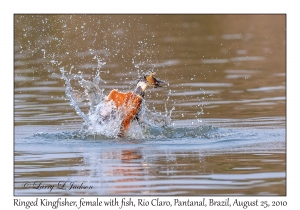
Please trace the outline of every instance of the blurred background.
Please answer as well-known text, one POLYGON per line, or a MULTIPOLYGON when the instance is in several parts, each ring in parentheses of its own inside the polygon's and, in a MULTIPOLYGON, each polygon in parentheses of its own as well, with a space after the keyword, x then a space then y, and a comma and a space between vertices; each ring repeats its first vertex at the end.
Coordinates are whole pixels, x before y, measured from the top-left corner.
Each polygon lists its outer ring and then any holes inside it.
MULTIPOLYGON (((70 15, 29 15, 15 14, 14 22, 14 178, 16 195, 145 195, 286 195, 286 15, 101 15, 84 14, 70 15), (162 128, 153 127, 145 138, 134 137, 127 139, 110 138, 103 136, 85 135, 80 131, 83 121, 70 105, 65 93, 65 83, 60 72, 62 68, 69 77, 77 75, 91 81, 100 69, 100 86, 106 95, 114 88, 124 91, 132 91, 137 82, 137 78, 150 69, 155 71, 158 78, 169 83, 164 88, 148 89, 145 99, 148 109, 154 113, 171 116, 173 126, 162 128), (60 181, 76 182, 94 186, 92 190, 77 190, 67 191, 56 189, 51 192, 24 187, 24 183, 40 181, 44 184, 56 184, 60 181)), ((86 114, 89 109, 88 101, 82 101, 79 106, 86 114)), ((72 80, 72 87, 79 91, 83 91, 77 80, 72 80)))
MULTIPOLYGON (((169 83, 167 87, 148 91, 146 98, 150 109, 162 112, 173 110, 171 118, 175 120, 198 119, 245 119, 261 117, 274 118, 285 118, 286 92, 286 15, 89 15, 25 15, 17 14, 14 19, 14 44, 15 50, 14 61, 15 75, 14 82, 15 90, 15 125, 32 124, 52 124, 73 123, 80 118, 65 99, 64 84, 60 74, 59 68, 64 67, 65 71, 75 74, 81 74, 88 79, 92 79, 95 74, 100 61, 106 63, 101 69, 101 78, 105 81, 100 84, 106 94, 113 88, 125 91, 131 90, 135 87, 137 77, 148 70, 153 70, 157 73, 157 77, 169 83)), ((82 104, 84 110, 88 111, 88 107, 82 104)), ((81 87, 75 82, 74 87, 81 87)))

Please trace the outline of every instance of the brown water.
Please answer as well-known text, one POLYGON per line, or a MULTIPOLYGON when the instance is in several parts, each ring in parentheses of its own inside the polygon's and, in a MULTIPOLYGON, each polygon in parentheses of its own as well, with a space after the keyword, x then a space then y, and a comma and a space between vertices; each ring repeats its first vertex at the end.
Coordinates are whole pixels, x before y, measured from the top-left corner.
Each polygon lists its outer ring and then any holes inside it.
MULTIPOLYGON (((14 167, 15 195, 117 195, 121 194, 140 195, 286 195, 286 187, 286 19, 285 15, 15 15, 14 22, 14 75, 15 158, 14 167), (165 88, 150 89, 145 97, 148 110, 157 115, 168 115, 172 121, 167 127, 154 126, 142 131, 142 135, 132 135, 125 139, 114 138, 103 135, 91 135, 82 130, 83 119, 75 112, 65 94, 65 82, 61 77, 61 67, 71 76, 79 75, 88 80, 92 80, 100 68, 100 85, 106 95, 113 87, 123 91, 132 90, 136 83, 136 78, 148 70, 155 70, 157 77, 169 83, 165 88), (94 187, 85 190, 71 189, 73 190, 59 189, 58 184, 71 182, 94 187), (54 189, 36 189, 40 182, 43 186, 55 185, 54 189), (105 62, 105 65, 99 66, 99 62, 105 62)), ((82 112, 87 113, 89 109, 88 101, 79 102, 82 112)), ((78 90, 83 90, 74 78, 71 86, 78 90)))

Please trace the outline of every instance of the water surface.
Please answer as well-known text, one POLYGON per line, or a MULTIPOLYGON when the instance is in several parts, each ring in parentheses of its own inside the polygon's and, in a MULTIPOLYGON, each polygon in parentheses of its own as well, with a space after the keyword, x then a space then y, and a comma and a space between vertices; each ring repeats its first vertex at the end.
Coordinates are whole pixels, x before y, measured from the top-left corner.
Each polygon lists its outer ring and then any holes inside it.
MULTIPOLYGON (((14 15, 14 124, 14 169, 15 195, 224 195, 286 195, 286 70, 285 15, 14 15), (130 134, 124 139, 117 138, 99 133, 90 133, 83 129, 84 120, 76 113, 65 92, 67 86, 61 72, 62 67, 70 79, 72 87, 80 92, 84 90, 79 83, 79 77, 91 82, 100 70, 99 86, 105 96, 114 88, 124 91, 133 90, 138 77, 148 70, 154 70, 159 78, 169 83, 164 88, 150 89, 145 96, 148 118, 152 122, 158 119, 171 119, 161 124, 153 124, 145 129, 133 124, 130 134), (93 186, 90 189, 59 189, 59 183, 93 186), (50 191, 48 187, 52 185, 56 186, 50 191), (36 186, 49 186, 42 189, 36 186)), ((89 108, 88 100, 77 103, 83 113, 88 113, 89 108)))

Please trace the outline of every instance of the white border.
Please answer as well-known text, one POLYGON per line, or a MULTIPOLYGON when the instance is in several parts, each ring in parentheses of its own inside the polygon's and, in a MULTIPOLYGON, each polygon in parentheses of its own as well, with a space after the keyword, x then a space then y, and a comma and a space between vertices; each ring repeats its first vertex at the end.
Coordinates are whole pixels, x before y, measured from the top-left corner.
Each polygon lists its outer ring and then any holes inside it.
MULTIPOLYGON (((202 14, 219 13, 223 14, 232 13, 245 13, 249 14, 258 13, 276 13, 287 14, 287 161, 287 197, 280 197, 275 200, 288 200, 288 208, 298 207, 297 203, 299 186, 297 176, 299 165, 299 157, 297 157, 299 136, 298 129, 299 104, 298 100, 299 94, 299 63, 297 66, 299 46, 299 13, 296 1, 273 1, 269 0, 261 1, 254 0, 244 2, 239 0, 229 1, 193 1, 189 0, 181 1, 130 1, 80 1, 76 2, 51 0, 53 1, 24 1, 19 0, 2 3, 0 23, 1 29, 0 37, 1 45, 1 92, 2 99, 1 108, 3 117, 1 126, 2 134, 1 143, 2 155, 1 162, 2 170, 1 205, 6 209, 12 209, 4 207, 13 207, 13 120, 13 35, 13 15, 16 13, 108 13, 180 13, 191 13, 202 14)), ((273 200, 269 197, 265 197, 266 200, 273 200)), ((241 198, 246 200, 246 197, 241 198)))

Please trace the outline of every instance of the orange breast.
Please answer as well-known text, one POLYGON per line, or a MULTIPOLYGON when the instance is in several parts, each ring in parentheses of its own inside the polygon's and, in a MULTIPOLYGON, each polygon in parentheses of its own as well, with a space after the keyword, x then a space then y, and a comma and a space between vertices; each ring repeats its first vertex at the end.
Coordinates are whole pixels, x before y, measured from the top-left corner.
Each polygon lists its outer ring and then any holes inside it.
POLYGON ((107 97, 106 101, 110 101, 111 100, 115 102, 116 107, 122 114, 123 119, 122 122, 120 130, 119 136, 123 136, 125 131, 127 130, 130 125, 131 122, 137 114, 141 106, 142 101, 142 97, 132 92, 130 92, 124 93, 114 89, 110 93, 107 97))

